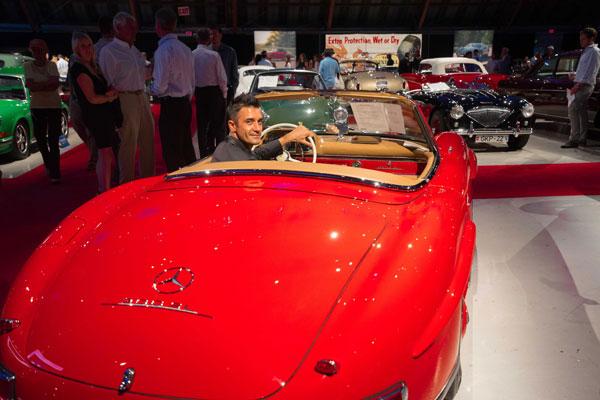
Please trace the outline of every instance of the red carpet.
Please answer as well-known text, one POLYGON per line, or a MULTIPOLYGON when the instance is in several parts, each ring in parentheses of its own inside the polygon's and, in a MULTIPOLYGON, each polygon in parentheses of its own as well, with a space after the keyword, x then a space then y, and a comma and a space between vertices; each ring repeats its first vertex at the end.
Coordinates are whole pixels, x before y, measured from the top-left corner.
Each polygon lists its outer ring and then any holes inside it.
MULTIPOLYGON (((81 145, 61 156, 61 168, 64 181, 59 185, 50 185, 43 165, 18 178, 2 180, 0 186, 0 207, 1 212, 0 236, 0 304, 2 304, 9 286, 23 264, 36 247, 63 218, 80 205, 95 196, 97 186, 95 173, 86 171, 88 154, 86 147, 81 145)), ((600 163, 574 163, 572 164, 486 166, 480 166, 474 185, 475 198, 497 198, 568 195, 600 195, 600 163)), ((157 173, 164 173, 165 169, 161 154, 160 142, 156 136, 156 149, 157 173)))
POLYGON ((549 196, 582 195, 600 195, 600 163, 569 163, 567 164, 538 164, 491 166, 479 166, 474 185, 474 197, 479 199, 488 198, 503 198, 549 196))

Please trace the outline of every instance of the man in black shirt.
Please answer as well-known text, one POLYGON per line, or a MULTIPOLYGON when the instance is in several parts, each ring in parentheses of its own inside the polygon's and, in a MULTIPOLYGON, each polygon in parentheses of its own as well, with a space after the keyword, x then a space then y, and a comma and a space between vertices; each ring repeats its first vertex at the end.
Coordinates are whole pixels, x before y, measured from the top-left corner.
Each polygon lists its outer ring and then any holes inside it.
POLYGON ((235 99, 228 109, 228 121, 229 137, 218 145, 212 157, 212 162, 255 160, 266 160, 273 159, 282 152, 285 145, 290 142, 297 142, 311 146, 306 137, 316 135, 304 126, 299 126, 280 138, 261 145, 261 134, 263 130, 263 113, 259 103, 252 95, 244 94, 235 99))

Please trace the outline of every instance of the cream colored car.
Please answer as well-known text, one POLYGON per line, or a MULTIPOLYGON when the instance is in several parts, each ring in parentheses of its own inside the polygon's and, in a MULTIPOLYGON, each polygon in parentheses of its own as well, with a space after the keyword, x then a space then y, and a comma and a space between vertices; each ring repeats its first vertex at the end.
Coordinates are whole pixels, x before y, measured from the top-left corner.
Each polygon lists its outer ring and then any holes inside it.
POLYGON ((380 69, 379 64, 373 61, 365 59, 349 59, 340 61, 340 69, 345 88, 349 90, 374 91, 380 91, 397 93, 408 90, 408 82, 396 72, 390 71, 384 71, 380 69))

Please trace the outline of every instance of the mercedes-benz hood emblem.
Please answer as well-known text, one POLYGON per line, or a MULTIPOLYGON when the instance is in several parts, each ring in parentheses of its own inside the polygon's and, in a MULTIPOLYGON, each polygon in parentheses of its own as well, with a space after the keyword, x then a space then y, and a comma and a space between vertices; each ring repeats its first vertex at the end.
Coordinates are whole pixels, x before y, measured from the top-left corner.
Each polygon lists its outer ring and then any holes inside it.
POLYGON ((173 268, 165 269, 155 277, 153 287, 158 293, 165 294, 171 294, 181 292, 191 285, 194 280, 195 276, 191 269, 184 267, 175 267, 173 268))

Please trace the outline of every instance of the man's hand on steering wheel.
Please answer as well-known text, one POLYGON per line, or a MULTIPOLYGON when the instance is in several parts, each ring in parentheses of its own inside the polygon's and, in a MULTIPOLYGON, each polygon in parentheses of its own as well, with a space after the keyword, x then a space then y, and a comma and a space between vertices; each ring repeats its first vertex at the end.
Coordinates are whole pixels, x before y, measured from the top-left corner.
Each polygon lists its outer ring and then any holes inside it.
POLYGON ((279 138, 280 143, 283 148, 285 148, 285 145, 290 142, 298 142, 306 145, 311 147, 311 143, 306 140, 307 137, 312 137, 314 140, 316 137, 315 133, 311 131, 304 126, 300 125, 285 135, 279 138))

